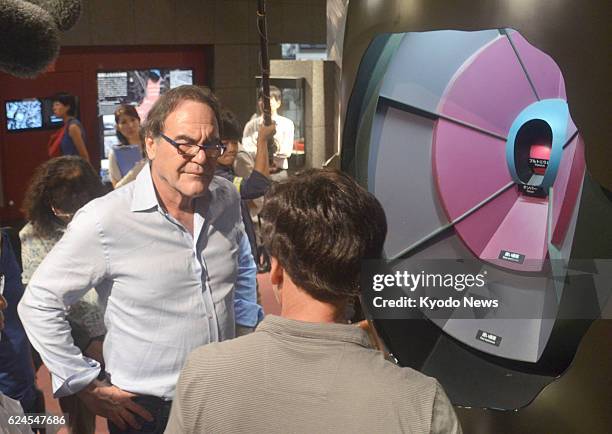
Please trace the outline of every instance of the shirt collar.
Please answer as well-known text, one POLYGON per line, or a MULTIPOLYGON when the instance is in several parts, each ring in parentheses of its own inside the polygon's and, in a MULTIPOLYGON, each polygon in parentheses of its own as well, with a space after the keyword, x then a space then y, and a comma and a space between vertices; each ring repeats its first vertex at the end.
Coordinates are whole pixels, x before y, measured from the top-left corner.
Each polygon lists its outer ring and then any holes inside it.
POLYGON ((148 162, 140 172, 134 182, 134 187, 131 205, 131 211, 135 212, 148 210, 159 205, 151 174, 150 165, 148 162))
MULTIPOLYGON (((152 180, 150 164, 148 162, 140 172, 134 182, 134 187, 131 205, 131 211, 144 211, 159 206, 156 191, 152 180)), ((208 192, 203 196, 196 199, 196 209, 201 211, 202 202, 209 202, 214 198, 218 185, 213 179, 208 188, 208 192), (210 195, 210 200, 204 201, 201 199, 205 198, 210 195)))
POLYGON ((257 331, 263 331, 271 333, 288 335, 313 339, 321 339, 346 342, 357 344, 364 347, 373 348, 366 332, 355 325, 332 323, 316 323, 293 320, 274 315, 267 315, 257 328, 257 331))
MULTIPOLYGON (((134 182, 134 187, 131 208, 131 212, 146 211, 154 208, 161 209, 157 197, 151 174, 150 164, 146 164, 140 172, 134 182)), ((204 216, 211 220, 213 216, 209 215, 208 211, 212 202, 214 201, 218 194, 219 183, 213 178, 205 195, 196 199, 195 204, 195 215, 194 225, 195 241, 198 239, 204 226, 204 216)))

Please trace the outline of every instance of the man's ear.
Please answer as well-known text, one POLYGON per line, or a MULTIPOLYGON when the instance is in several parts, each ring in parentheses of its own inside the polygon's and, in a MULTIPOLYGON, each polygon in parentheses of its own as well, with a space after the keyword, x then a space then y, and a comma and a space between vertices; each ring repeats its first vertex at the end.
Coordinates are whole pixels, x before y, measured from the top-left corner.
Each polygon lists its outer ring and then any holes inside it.
POLYGON ((153 160, 154 160, 156 155, 157 149, 157 144, 154 139, 150 136, 146 136, 145 139, 145 147, 148 159, 152 161, 153 160))
POLYGON ((270 273, 271 283, 278 286, 282 285, 284 278, 284 269, 277 259, 275 257, 271 257, 271 268, 270 273))

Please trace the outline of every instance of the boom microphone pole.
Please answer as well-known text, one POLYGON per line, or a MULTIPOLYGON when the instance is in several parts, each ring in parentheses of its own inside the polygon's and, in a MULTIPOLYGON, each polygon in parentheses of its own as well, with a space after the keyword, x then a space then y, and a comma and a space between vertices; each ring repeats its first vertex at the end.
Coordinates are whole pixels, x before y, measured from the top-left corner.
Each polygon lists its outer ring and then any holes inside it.
MULTIPOLYGON (((272 124, 270 101, 270 85, 269 81, 270 75, 270 65, 267 42, 268 44, 266 17, 265 0, 258 0, 257 5, 257 26, 259 34, 260 46, 260 63, 262 79, 262 85, 263 119, 264 125, 268 126, 272 124)), ((268 153, 270 165, 270 171, 274 172, 275 169, 273 161, 273 157, 277 150, 273 137, 268 142, 268 153)))

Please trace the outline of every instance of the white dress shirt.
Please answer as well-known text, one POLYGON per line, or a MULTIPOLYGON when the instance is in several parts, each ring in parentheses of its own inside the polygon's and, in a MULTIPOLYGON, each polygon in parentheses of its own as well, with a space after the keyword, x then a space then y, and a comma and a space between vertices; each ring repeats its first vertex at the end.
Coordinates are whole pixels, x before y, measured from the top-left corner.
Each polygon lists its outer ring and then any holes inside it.
MULTIPOLYGON (((292 120, 277 114, 272 116, 272 120, 276 123, 276 133, 274 137, 278 149, 274 156, 274 161, 276 166, 282 169, 288 169, 288 159, 292 154, 294 143, 294 124, 292 120)), ((254 159, 257 149, 258 130, 263 120, 262 115, 252 118, 246 125, 243 132, 242 145, 242 149, 252 154, 254 159)))
POLYGON ((52 373, 54 394, 58 397, 76 393, 96 378, 100 370, 98 363, 84 356, 73 343, 65 311, 90 288, 95 287, 106 310, 104 319, 108 331, 104 343, 104 358, 111 382, 126 391, 172 399, 177 378, 187 355, 197 346, 234 337, 235 329, 234 307, 245 318, 241 325, 253 326, 261 315, 261 309, 256 302, 255 277, 256 270, 240 216, 240 198, 234 186, 224 179, 215 176, 205 196, 195 200, 194 237, 159 205, 149 169, 146 165, 134 182, 88 204, 77 213, 64 235, 34 273, 19 306, 19 314, 31 341, 52 373))

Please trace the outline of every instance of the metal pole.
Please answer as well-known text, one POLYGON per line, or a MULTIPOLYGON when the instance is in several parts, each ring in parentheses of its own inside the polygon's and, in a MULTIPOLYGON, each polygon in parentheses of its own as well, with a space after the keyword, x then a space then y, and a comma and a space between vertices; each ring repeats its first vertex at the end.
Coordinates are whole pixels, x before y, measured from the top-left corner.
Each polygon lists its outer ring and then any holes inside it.
MULTIPOLYGON (((263 116, 263 121, 266 126, 271 125, 272 121, 271 117, 270 98, 270 64, 268 50, 268 42, 266 16, 265 0, 257 0, 257 28, 259 33, 260 47, 260 65, 262 78, 262 82, 263 116)), ((268 143, 268 153, 270 161, 271 171, 273 171, 273 157, 277 150, 274 140, 272 138, 268 143)))

